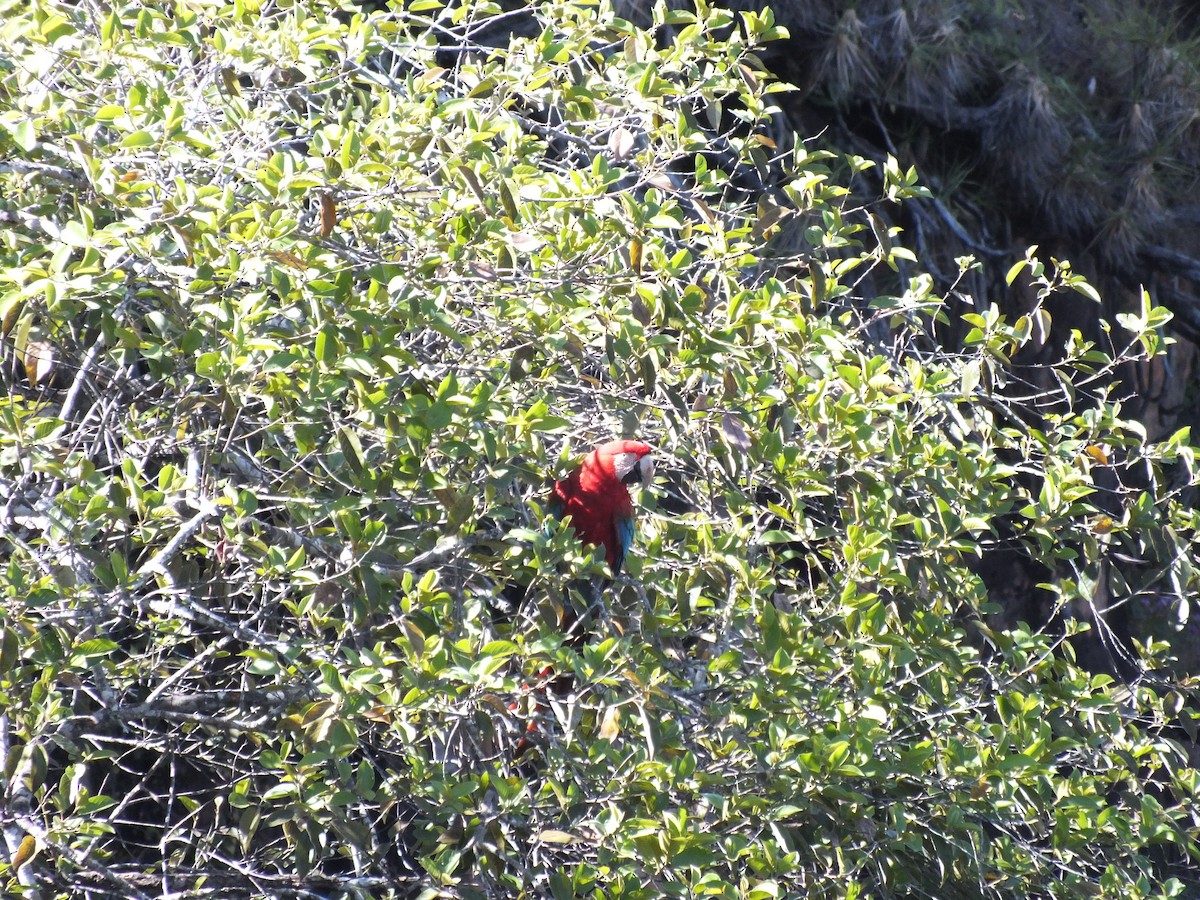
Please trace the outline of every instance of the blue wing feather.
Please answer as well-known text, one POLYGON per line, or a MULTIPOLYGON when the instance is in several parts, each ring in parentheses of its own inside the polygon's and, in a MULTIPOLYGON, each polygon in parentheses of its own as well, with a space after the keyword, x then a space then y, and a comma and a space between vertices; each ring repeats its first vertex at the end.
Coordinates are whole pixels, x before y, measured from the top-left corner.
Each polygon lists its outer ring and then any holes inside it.
POLYGON ((614 563, 612 567, 614 576, 620 573, 626 554, 633 542, 635 531, 635 523, 633 519, 628 517, 617 517, 615 521, 615 528, 618 545, 615 549, 614 563))
MULTIPOLYGON (((547 510, 548 516, 557 519, 561 519, 563 514, 563 502, 559 496, 552 494, 549 499, 547 505, 547 510)), ((548 521, 544 523, 544 529, 548 532, 550 527, 548 521)))

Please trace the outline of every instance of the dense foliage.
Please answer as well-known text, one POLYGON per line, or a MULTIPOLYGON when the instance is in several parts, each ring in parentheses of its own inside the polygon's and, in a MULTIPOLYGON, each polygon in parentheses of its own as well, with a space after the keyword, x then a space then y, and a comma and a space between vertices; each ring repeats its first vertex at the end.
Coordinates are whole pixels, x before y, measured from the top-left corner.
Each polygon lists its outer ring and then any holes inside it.
MULTIPOLYGON (((887 0, 781 0, 773 6, 776 17, 790 28, 793 53, 776 57, 796 83, 817 99, 848 111, 848 103, 870 104, 876 141, 882 128, 895 144, 937 166, 946 195, 960 192, 1017 218, 1019 228, 1061 235, 1089 243, 1115 267, 1131 267, 1148 246, 1166 244, 1195 253, 1184 234, 1196 213, 1188 201, 1199 167, 1195 119, 1200 106, 1200 41, 1194 9, 1173 0, 1089 0, 1066 9, 1030 0, 907 0, 902 4, 887 0)), ((964 224, 1003 247, 1002 227, 972 219, 964 224)), ((756 0, 734 0, 739 5, 762 5, 756 0)))
MULTIPOLYGON (((953 275, 952 257, 968 250, 997 261, 1020 239, 1053 246, 1104 282, 1108 310, 1125 307, 1126 293, 1144 284, 1176 314, 1173 329, 1200 344, 1200 244, 1196 240, 1194 190, 1200 171, 1197 136, 1200 107, 1200 20, 1192 4, 1169 0, 1094 0, 1066 5, 1017 0, 778 0, 770 5, 790 36, 767 47, 765 57, 771 70, 800 87, 781 105, 797 127, 827 128, 839 143, 864 155, 889 152, 917 165, 938 193, 938 209, 907 208, 902 213, 926 271, 953 275)), ((629 0, 618 5, 632 18, 649 17, 648 5, 629 0)), ((729 0, 736 7, 762 8, 765 0, 729 0)), ((1194 403, 1176 415, 1195 425, 1194 403)), ((980 272, 970 280, 974 291, 987 277, 980 272)))
POLYGON ((5 765, 3 890, 23 896, 714 896, 1165 897, 1197 882, 1195 716, 1187 686, 1170 683, 1165 644, 1109 641, 1110 675, 1078 666, 1071 638, 1111 603, 1162 603, 1183 623, 1195 590, 1194 452, 1186 432, 1152 444, 1113 394, 1115 367, 1159 354, 1166 314, 1148 301, 1089 341, 1076 331, 1035 371, 1009 364, 1014 353, 1051 333, 1051 298, 1098 296, 1064 261, 1011 259, 1035 300, 1026 315, 1006 319, 987 298, 936 292, 900 233, 875 212, 925 195, 915 171, 779 133, 772 106, 783 91, 755 54, 781 34, 770 15, 669 11, 670 42, 582 1, 504 11, 494 3, 417 0, 378 12, 245 0, 158 7, 8 2, 0 9, 0 311, 2 315, 0 749, 5 765), (659 446, 660 484, 641 495, 638 545, 583 641, 566 640, 558 622, 604 568, 560 527, 540 528, 546 485, 591 444, 624 433, 659 446), (998 609, 984 572, 1006 554, 1044 569, 1048 628, 1033 628, 998 609), (962 350, 942 349, 941 329, 965 322, 962 350), (501 599, 517 583, 527 596, 515 610, 501 599))

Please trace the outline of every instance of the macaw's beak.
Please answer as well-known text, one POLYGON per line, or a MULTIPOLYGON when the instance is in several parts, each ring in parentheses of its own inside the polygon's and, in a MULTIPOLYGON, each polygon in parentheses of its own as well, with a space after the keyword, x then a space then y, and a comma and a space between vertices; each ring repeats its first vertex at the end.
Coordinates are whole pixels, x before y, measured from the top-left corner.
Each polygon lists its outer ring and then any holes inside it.
POLYGON ((640 458, 625 478, 625 485, 636 485, 640 480, 643 490, 654 483, 654 456, 648 454, 640 458))
POLYGON ((613 458, 612 463, 614 474, 621 483, 627 485, 634 485, 640 483, 645 487, 650 485, 654 475, 654 463, 650 452, 639 454, 633 451, 627 451, 616 454, 613 458))
POLYGON ((646 454, 640 461, 638 466, 641 477, 641 481, 643 489, 647 489, 652 485, 655 474, 655 462, 652 454, 646 454))

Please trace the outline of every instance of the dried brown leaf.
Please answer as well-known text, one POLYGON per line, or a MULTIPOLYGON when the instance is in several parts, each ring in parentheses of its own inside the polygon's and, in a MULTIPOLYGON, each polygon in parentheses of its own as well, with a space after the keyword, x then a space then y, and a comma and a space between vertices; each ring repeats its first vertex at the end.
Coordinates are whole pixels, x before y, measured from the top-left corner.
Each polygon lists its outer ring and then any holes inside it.
POLYGON ((47 341, 37 340, 28 342, 25 349, 24 363, 27 380, 31 386, 36 386, 45 382, 53 373, 56 361, 55 347, 47 341))
POLYGON ((739 420, 732 413, 724 412, 721 419, 721 428, 724 438, 731 448, 744 453, 748 452, 751 446, 751 440, 747 432, 739 420))
POLYGON ((322 239, 328 238, 332 233, 336 225, 338 219, 336 204, 331 193, 325 192, 320 195, 320 213, 321 227, 320 234, 322 239))

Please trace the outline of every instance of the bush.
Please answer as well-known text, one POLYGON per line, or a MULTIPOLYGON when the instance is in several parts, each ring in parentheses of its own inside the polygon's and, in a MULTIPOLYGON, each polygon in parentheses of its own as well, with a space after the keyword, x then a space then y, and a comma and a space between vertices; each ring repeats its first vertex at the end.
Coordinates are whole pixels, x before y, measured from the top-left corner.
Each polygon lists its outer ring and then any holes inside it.
POLYGON ((1166 646, 1109 644, 1123 679, 1080 668, 1071 637, 1089 626, 1104 632, 1106 607, 1158 598, 1184 620, 1194 587, 1195 514, 1180 500, 1196 481, 1188 434, 1150 445, 1111 393, 1115 366, 1158 354, 1163 312, 1148 305, 1110 328, 1108 347, 1073 338, 1054 364, 1032 373, 1008 360, 1048 331, 1047 297, 1094 291, 1063 262, 1017 261, 1038 305, 1015 322, 888 274, 916 258, 871 210, 923 194, 915 173, 779 133, 771 103, 781 89, 754 54, 779 34, 769 14, 659 11, 675 29, 670 43, 583 2, 516 8, 417 1, 371 14, 319 4, 88 8, 49 2, 5 9, 2 127, 4 399, 0 432, 5 621, 0 649, 8 892, 32 896, 195 894, 294 896, 809 896, 1158 897, 1182 893, 1195 843, 1192 698, 1163 674, 1166 646), (562 527, 540 528, 545 487, 593 442, 635 433, 660 447, 660 485, 641 496, 638 545, 584 640, 567 640, 557 622, 604 567, 562 527), (995 616, 981 562, 1001 551, 1045 572, 1046 628, 995 616), (939 325, 962 314, 972 329, 961 351, 938 346, 939 325), (804 222, 802 247, 777 240, 782 219, 804 222), (500 594, 517 583, 527 599, 505 617, 500 594), (864 297, 867 273, 897 290, 864 297))

